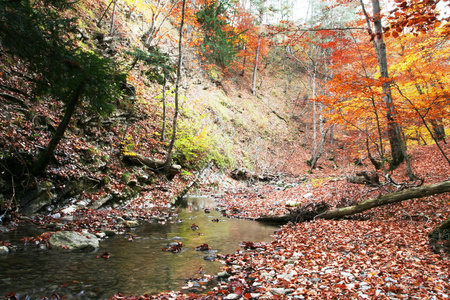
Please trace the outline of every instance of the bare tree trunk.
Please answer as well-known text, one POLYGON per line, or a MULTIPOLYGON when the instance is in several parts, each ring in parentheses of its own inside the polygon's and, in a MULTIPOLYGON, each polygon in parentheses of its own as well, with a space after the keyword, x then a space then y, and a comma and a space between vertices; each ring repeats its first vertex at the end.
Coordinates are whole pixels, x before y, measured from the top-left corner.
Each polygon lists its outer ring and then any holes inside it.
POLYGON ((181 22, 179 30, 178 56, 177 71, 175 90, 175 110, 173 120, 173 125, 171 142, 170 142, 167 155, 166 160, 164 164, 164 168, 168 170, 172 164, 173 158, 173 150, 177 132, 177 121, 179 109, 179 89, 181 80, 182 56, 183 29, 184 26, 185 16, 186 0, 183 0, 182 5, 182 11, 181 22))
POLYGON ((162 96, 163 111, 162 118, 162 125, 160 141, 163 142, 165 141, 166 115, 166 76, 164 75, 163 83, 162 96))
POLYGON ((81 96, 84 86, 84 82, 82 82, 74 92, 72 99, 68 103, 66 107, 65 113, 62 120, 58 126, 55 133, 50 141, 44 151, 40 153, 38 159, 35 164, 33 170, 35 174, 44 172, 46 167, 50 161, 55 149, 62 138, 74 112, 77 104, 81 96))
POLYGON ((115 0, 111 0, 107 7, 98 21, 97 24, 98 27, 101 27, 101 22, 106 14, 110 7, 114 1, 115 0))
MULTIPOLYGON (((388 136, 391 148, 391 154, 392 158, 391 165, 391 169, 395 169, 403 162, 406 157, 405 152, 406 147, 404 144, 400 127, 396 119, 396 112, 391 92, 390 83, 385 81, 382 86, 384 97, 384 102, 386 107, 387 129, 388 136)), ((385 79, 389 78, 388 65, 387 60, 386 47, 383 36, 383 30, 381 20, 381 9, 379 0, 372 0, 373 17, 371 19, 365 10, 362 0, 360 0, 366 19, 370 35, 372 35, 374 48, 377 56, 381 77, 385 79), (374 32, 372 32, 371 20, 373 21, 374 27, 374 32)))
POLYGON ((252 79, 252 94, 256 96, 256 86, 257 72, 259 59, 260 47, 261 37, 262 31, 262 27, 264 12, 265 4, 265 0, 264 0, 261 7, 259 12, 260 14, 260 18, 259 22, 260 22, 258 30, 257 47, 255 57, 254 67, 252 79))
POLYGON ((435 119, 431 121, 431 122, 434 134, 434 137, 435 135, 437 141, 444 141, 445 145, 447 143, 445 139, 446 134, 445 133, 445 129, 443 123, 435 119))
POLYGON ((114 0, 114 2, 112 14, 110 28, 109 35, 112 36, 113 34, 114 29, 114 25, 116 9, 117 0, 114 0))

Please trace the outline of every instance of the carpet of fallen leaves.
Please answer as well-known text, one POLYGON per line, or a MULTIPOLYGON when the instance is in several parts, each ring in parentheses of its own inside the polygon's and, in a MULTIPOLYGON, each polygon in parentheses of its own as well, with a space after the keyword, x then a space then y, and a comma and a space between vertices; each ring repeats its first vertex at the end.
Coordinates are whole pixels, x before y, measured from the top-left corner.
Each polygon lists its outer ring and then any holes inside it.
MULTIPOLYGON (((434 253, 430 247, 428 235, 436 225, 449 217, 449 194, 442 194, 380 207, 343 220, 317 220, 296 224, 291 223, 283 226, 275 233, 273 242, 243 241, 241 251, 221 256, 227 276, 219 278, 219 285, 206 294, 185 293, 172 291, 150 296, 146 295, 134 296, 116 295, 111 299, 446 299, 450 298, 450 262, 448 253, 434 253)), ((318 170, 315 175, 284 187, 276 185, 243 184, 239 182, 217 201, 225 216, 237 218, 256 218, 261 215, 274 215, 287 213, 286 203, 293 202, 303 205, 313 201, 325 201, 333 207, 348 205, 371 197, 395 191, 403 186, 375 188, 348 183, 344 178, 345 174, 327 174, 318 170)), ((412 162, 415 174, 429 184, 449 179, 450 170, 441 159, 434 146, 417 148, 412 162)), ((405 172, 401 167, 391 178, 397 183, 406 182, 405 172)), ((355 170, 346 170, 350 174, 355 170)))

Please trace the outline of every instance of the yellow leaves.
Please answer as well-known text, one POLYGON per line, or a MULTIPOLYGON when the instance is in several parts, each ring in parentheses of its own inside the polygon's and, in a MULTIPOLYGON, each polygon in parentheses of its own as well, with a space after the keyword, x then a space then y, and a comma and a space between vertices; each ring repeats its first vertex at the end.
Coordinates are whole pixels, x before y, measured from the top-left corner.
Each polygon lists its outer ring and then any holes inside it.
POLYGON ((122 155, 127 156, 137 156, 138 154, 134 152, 128 151, 124 151, 126 150, 122 151, 122 155))

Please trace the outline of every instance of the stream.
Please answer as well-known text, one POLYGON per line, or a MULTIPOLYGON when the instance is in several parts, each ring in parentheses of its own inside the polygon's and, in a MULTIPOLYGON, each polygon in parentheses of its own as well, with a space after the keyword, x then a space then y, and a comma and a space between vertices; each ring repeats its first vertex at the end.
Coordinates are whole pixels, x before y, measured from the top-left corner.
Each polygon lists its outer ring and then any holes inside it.
MULTIPOLYGON (((33 299, 50 296, 54 293, 61 295, 67 295, 69 299, 106 299, 118 293, 129 295, 153 294, 169 290, 182 290, 188 279, 201 277, 198 271, 201 267, 205 274, 216 275, 222 266, 221 262, 205 260, 205 256, 233 253, 240 248, 239 244, 244 241, 262 242, 272 240, 272 236, 277 227, 248 220, 226 218, 214 209, 215 202, 211 197, 188 197, 178 215, 178 222, 169 222, 163 225, 156 223, 144 223, 135 230, 129 232, 134 236, 133 241, 129 240, 130 235, 118 235, 101 241, 98 251, 91 253, 65 253, 54 251, 23 251, 0 256, 0 297, 14 291, 20 299, 33 299), (169 243, 176 241, 183 243, 182 252, 174 253, 162 251, 169 243), (196 251, 195 248, 205 243, 211 247, 211 251, 196 251), (96 258, 104 252, 109 252, 110 259, 96 258), (198 225, 198 230, 191 230, 191 224, 198 225), (210 213, 205 213, 204 208, 211 208, 210 213)), ((8 239, 4 234, 0 234, 0 240, 8 239)))

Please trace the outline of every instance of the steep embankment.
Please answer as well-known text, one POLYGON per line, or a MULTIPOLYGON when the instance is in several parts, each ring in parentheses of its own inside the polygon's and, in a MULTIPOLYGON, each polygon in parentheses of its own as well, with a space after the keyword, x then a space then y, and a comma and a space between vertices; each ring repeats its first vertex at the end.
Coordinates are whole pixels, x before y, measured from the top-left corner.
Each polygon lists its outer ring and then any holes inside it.
MULTIPOLYGON (((210 163, 226 171, 236 168, 246 168, 257 174, 286 174, 298 176, 306 169, 306 157, 299 144, 298 132, 294 121, 295 103, 302 93, 301 89, 293 87, 270 69, 280 68, 276 63, 270 64, 258 74, 259 88, 255 97, 250 91, 250 73, 239 75, 228 72, 226 76, 216 68, 206 68, 197 62, 196 49, 185 46, 180 98, 180 111, 175 156, 175 162, 183 167, 183 172, 170 182, 145 167, 133 165, 123 159, 122 152, 135 152, 150 158, 164 159, 171 130, 173 111, 173 80, 169 80, 165 99, 167 108, 165 140, 161 139, 163 119, 162 113, 162 86, 148 77, 149 66, 129 54, 137 49, 146 49, 142 42, 148 28, 145 13, 126 3, 117 2, 113 21, 111 7, 107 10, 109 1, 79 1, 76 6, 79 45, 86 51, 92 51, 117 62, 121 72, 127 72, 127 82, 122 85, 126 96, 110 101, 116 108, 111 114, 102 116, 88 112, 83 104, 79 106, 45 173, 36 177, 30 173, 33 162, 54 134, 64 112, 64 104, 51 98, 36 99, 29 94, 23 78, 14 74, 26 74, 26 65, 13 65, 3 57, 2 64, 5 68, 0 77, 3 101, 1 105, 2 129, 0 135, 1 164, 4 169, 1 178, 2 212, 6 214, 21 206, 29 214, 56 211, 63 207, 71 207, 70 211, 87 208, 98 208, 104 205, 121 207, 140 194, 139 201, 150 202, 151 206, 167 205, 195 176, 196 171, 210 163)), ((175 39, 177 32, 169 17, 162 25, 164 35, 158 42, 160 50, 174 62, 178 54, 175 39)))

